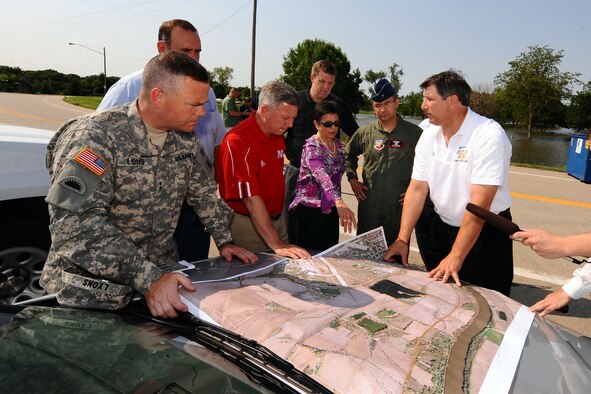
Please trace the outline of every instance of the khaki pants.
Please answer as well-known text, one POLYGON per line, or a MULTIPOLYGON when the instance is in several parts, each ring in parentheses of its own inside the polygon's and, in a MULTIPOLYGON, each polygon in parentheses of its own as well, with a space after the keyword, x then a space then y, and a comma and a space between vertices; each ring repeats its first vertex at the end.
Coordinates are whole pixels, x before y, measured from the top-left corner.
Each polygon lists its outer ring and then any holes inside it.
MULTIPOLYGON (((270 248, 256 230, 250 218, 250 217, 236 213, 235 214, 230 227, 232 238, 235 244, 243 247, 251 251, 256 251, 270 248)), ((282 241, 287 243, 287 232, 286 219, 284 213, 276 220, 272 220, 272 224, 277 231, 282 241)))

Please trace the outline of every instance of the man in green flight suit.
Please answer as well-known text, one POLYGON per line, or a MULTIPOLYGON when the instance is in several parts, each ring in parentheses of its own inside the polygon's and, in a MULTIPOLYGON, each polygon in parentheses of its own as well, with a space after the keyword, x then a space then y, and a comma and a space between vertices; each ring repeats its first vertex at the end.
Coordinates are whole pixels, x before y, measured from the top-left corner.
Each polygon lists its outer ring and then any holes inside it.
POLYGON ((383 225, 387 243, 394 242, 399 231, 404 194, 409 184, 414 160, 414 150, 422 131, 418 126, 405 120, 397 114, 397 108, 401 104, 394 86, 384 78, 375 84, 371 98, 377 120, 359 128, 345 147, 346 157, 346 174, 359 204, 358 209, 358 235, 383 225), (363 155, 364 159, 362 177, 362 183, 357 179, 358 155, 363 155))

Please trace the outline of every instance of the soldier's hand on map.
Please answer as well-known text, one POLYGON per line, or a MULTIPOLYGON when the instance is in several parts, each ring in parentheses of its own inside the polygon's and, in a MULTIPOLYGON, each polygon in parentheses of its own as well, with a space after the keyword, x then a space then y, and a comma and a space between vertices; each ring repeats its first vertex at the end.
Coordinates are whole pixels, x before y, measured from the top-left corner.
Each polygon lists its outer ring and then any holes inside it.
POLYGON ((458 274, 462 266, 463 262, 459 257, 449 255, 441 261, 437 267, 429 272, 429 277, 433 278, 436 280, 441 280, 444 284, 448 282, 448 280, 453 279, 458 287, 461 287, 461 283, 458 274))
POLYGON ((360 201, 362 201, 366 199, 365 191, 369 189, 356 179, 350 179, 349 181, 353 192, 356 198, 360 201))
POLYGON ((230 262, 233 256, 238 258, 245 263, 248 264, 254 263, 258 261, 258 257, 252 252, 240 246, 233 244, 226 244, 219 249, 220 254, 226 261, 230 262))
POLYGON ((341 224, 344 228, 345 232, 352 233, 353 229, 357 229, 357 224, 354 213, 350 210, 342 199, 338 199, 335 203, 340 221, 341 224))
POLYGON ((179 285, 190 291, 196 290, 189 278, 179 273, 173 273, 167 272, 162 275, 152 286, 145 295, 145 299, 148 307, 151 313, 154 317, 169 318, 174 318, 178 317, 177 311, 187 312, 188 308, 181 300, 179 294, 179 285))
POLYGON ((533 251, 545 258, 558 258, 567 254, 562 251, 562 237, 556 235, 544 230, 538 229, 526 229, 515 233, 510 237, 514 240, 520 241, 523 245, 530 246, 533 251))
MULTIPOLYGON (((548 314, 556 311, 572 302, 574 300, 561 288, 547 295, 543 300, 539 301, 528 309, 533 312, 539 312, 541 318, 548 314)), ((564 313, 558 312, 556 313, 561 315, 564 313)))
POLYGON ((283 243, 279 245, 275 248, 273 250, 275 254, 294 259, 308 259, 312 256, 304 249, 295 245, 283 243))
POLYGON ((403 265, 408 267, 409 244, 398 237, 388 248, 384 254, 383 260, 390 262, 397 262, 395 256, 400 256, 403 265))

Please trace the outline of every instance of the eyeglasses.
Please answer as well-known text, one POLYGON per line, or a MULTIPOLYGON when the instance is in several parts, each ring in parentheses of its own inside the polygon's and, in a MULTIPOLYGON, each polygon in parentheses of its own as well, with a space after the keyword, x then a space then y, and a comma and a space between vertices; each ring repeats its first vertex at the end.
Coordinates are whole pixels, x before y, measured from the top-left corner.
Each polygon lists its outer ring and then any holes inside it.
POLYGON ((340 128, 340 122, 338 121, 327 121, 325 122, 319 122, 319 124, 325 127, 329 128, 334 126, 338 128, 339 126, 340 128))

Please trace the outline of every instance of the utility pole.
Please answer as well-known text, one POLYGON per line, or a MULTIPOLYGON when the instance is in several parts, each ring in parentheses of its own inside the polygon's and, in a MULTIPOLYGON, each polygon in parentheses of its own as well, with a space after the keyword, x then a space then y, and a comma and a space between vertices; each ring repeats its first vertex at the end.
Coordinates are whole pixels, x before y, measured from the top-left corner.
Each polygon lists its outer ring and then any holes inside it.
POLYGON ((106 61, 106 49, 107 48, 103 47, 103 51, 104 69, 104 95, 106 95, 107 91, 107 80, 106 61))
POLYGON ((252 42, 251 65, 251 74, 250 91, 250 95, 253 99, 258 105, 258 98, 255 99, 255 64, 256 42, 256 26, 257 4, 257 0, 253 0, 253 14, 252 37, 252 42))

